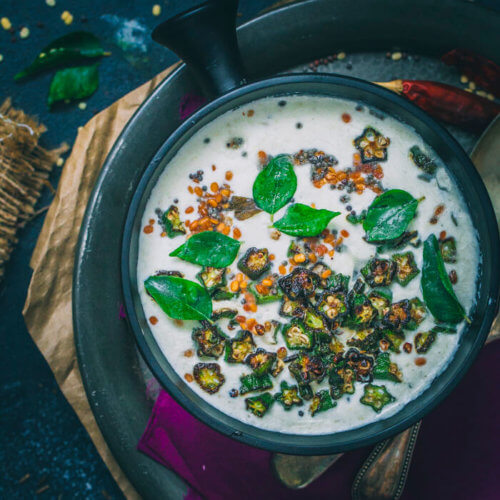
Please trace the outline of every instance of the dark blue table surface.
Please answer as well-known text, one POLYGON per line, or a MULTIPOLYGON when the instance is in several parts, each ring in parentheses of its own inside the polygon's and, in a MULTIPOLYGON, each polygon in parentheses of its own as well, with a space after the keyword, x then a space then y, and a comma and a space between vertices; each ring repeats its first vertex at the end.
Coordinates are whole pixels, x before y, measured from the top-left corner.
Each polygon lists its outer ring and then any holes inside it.
MULTIPOLYGON (((12 97, 14 105, 39 118, 49 128, 41 142, 48 148, 57 146, 63 141, 73 144, 78 127, 84 125, 91 117, 177 60, 174 54, 152 43, 148 35, 153 27, 171 12, 176 12, 201 2, 192 0, 109 0, 103 3, 92 0, 56 0, 56 7, 48 7, 43 0, 1 0, 0 17, 8 17, 16 30, 14 35, 0 28, 0 52, 4 58, 0 65, 0 102, 8 96, 12 97), (90 31, 101 37, 112 55, 100 63, 100 86, 97 92, 85 102, 89 105, 82 111, 75 104, 53 112, 47 111, 46 98, 51 76, 46 74, 21 84, 14 83, 13 75, 32 60, 44 46, 58 36, 81 29, 90 31), (134 43, 124 50, 113 41, 117 26, 127 27, 134 43), (74 15, 73 24, 67 27, 59 17, 65 9, 74 15), (163 8, 160 18, 152 16, 152 6, 157 3, 163 8), (29 26, 30 36, 23 40, 19 37, 19 28, 29 26)), ((35 498, 37 490, 46 489, 39 496, 47 498, 123 498, 83 427, 60 391, 50 369, 28 334, 21 314, 31 274, 29 261, 43 222, 43 216, 38 216, 19 233, 20 241, 8 265, 5 279, 0 288, 0 498, 35 498)), ((240 0, 241 21, 247 20, 273 2, 269 0, 240 0)), ((50 203, 52 196, 46 189, 37 207, 44 207, 50 203)), ((50 179, 53 186, 57 185, 61 169, 56 167, 50 179)))

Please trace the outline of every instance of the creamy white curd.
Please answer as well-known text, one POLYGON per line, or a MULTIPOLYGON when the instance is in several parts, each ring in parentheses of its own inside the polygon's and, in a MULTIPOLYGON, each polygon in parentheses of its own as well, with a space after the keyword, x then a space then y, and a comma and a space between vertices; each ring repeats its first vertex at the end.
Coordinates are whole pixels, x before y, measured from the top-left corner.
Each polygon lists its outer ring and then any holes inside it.
MULTIPOLYGON (((200 186, 226 182, 225 173, 230 170, 234 175, 229 183, 234 195, 252 197, 252 185, 261 167, 258 160, 259 150, 273 156, 283 153, 293 154, 301 149, 317 148, 338 158, 337 170, 352 166, 354 147, 352 141, 371 125, 391 140, 387 161, 382 163, 384 189, 406 189, 415 199, 426 197, 418 205, 417 213, 408 230, 418 230, 422 242, 430 234, 445 231, 457 241, 457 263, 447 265, 448 270, 455 269, 459 278, 453 290, 468 313, 474 305, 479 257, 477 236, 465 204, 453 181, 437 156, 413 129, 388 116, 381 120, 366 109, 358 110, 356 102, 317 96, 286 96, 255 101, 222 115, 196 133, 180 150, 160 177, 148 201, 143 218, 143 226, 149 225, 149 219, 157 219, 155 209, 165 210, 177 200, 182 220, 195 218, 184 213, 189 206, 197 207, 197 196, 188 192, 189 174, 202 169, 204 173, 200 186), (416 144, 440 164, 436 178, 428 182, 417 177, 422 173, 409 158, 409 148, 416 144), (437 205, 446 206, 435 225, 429 223, 437 205), (237 149, 228 148, 226 143, 235 137, 241 137, 244 143, 237 149), (352 119, 346 124, 340 117, 347 112, 352 119), (285 99, 286 105, 277 105, 285 99)), ((168 255, 185 241, 185 237, 160 237, 161 229, 156 221, 152 234, 141 233, 139 244, 137 275, 145 317, 157 317, 158 323, 149 325, 165 357, 181 377, 192 373, 194 365, 201 361, 219 363, 226 382, 216 394, 207 394, 194 381, 186 384, 201 397, 226 414, 260 428, 285 433, 317 435, 352 429, 392 415, 422 392, 447 365, 455 352, 465 323, 458 324, 458 334, 440 334, 426 355, 426 365, 415 365, 416 352, 391 353, 391 360, 397 363, 403 374, 403 382, 373 381, 378 385, 384 385, 396 399, 379 413, 359 402, 363 392, 363 384, 357 382, 355 393, 338 399, 336 408, 311 416, 308 410, 309 404, 286 411, 276 402, 262 419, 246 410, 244 398, 258 393, 231 398, 228 391, 240 387, 239 377, 252 371, 244 364, 227 364, 221 356, 218 360, 198 358, 191 334, 198 321, 184 321, 181 325, 168 317, 146 293, 141 283, 160 270, 178 270, 193 282, 201 267, 168 255), (195 351, 191 358, 183 354, 188 350, 195 351)), ((363 225, 352 225, 346 219, 348 204, 358 213, 369 206, 377 194, 367 188, 363 194, 350 193, 348 203, 339 201, 346 192, 324 186, 318 189, 311 182, 311 165, 295 166, 298 184, 294 201, 342 213, 328 224, 329 229, 349 231, 343 250, 323 260, 333 271, 351 275, 351 285, 366 262, 375 255, 375 246, 364 241, 363 225)), ((270 215, 262 212, 244 221, 232 220, 241 231, 241 250, 227 274, 237 273, 236 262, 249 247, 267 248, 276 256, 271 272, 278 272, 278 266, 285 259, 292 238, 284 234, 277 240, 271 239, 270 215)), ((278 315, 279 302, 259 306, 255 314, 243 310, 240 299, 214 303, 214 309, 230 306, 261 323, 267 320, 290 321, 278 315)), ((419 275, 405 287, 392 283, 393 302, 416 296, 422 298, 419 275)), ((436 323, 429 314, 415 332, 406 331, 406 340, 412 343, 416 333, 428 331, 436 323)), ((269 345, 266 338, 254 335, 256 345, 274 352, 284 344, 282 336, 278 334, 278 345, 269 345)), ((281 380, 296 384, 286 367, 273 382, 272 394, 278 392, 281 380)), ((422 246, 405 248, 413 251, 418 267, 422 269, 422 246)), ((320 384, 312 383, 313 392, 329 386, 326 378, 320 384)), ((239 330, 228 331, 225 319, 220 326, 227 335, 234 337, 239 330)), ((344 329, 339 338, 343 343, 352 332, 344 329)), ((274 216, 277 221, 287 211, 285 206, 274 216)), ((380 255, 388 258, 394 251, 380 255)))

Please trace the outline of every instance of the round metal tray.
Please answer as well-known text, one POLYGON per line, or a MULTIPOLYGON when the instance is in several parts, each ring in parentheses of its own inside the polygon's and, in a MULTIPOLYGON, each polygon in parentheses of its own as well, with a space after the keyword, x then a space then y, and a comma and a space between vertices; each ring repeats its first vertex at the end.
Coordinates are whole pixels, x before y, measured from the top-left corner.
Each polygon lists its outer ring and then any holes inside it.
MULTIPOLYGON (((120 248, 123 226, 130 199, 143 171, 164 140, 179 124, 179 104, 186 92, 201 92, 182 65, 158 87, 128 123, 107 159, 93 192, 82 226, 76 258, 73 291, 73 310, 75 337, 80 368, 87 395, 99 426, 113 454, 139 493, 146 498, 182 498, 188 488, 178 476, 137 451, 136 446, 151 412, 152 402, 145 394, 148 376, 125 321, 119 320, 119 309, 122 302, 120 279, 120 248)), ((498 38, 495 34, 500 14, 471 3, 453 0, 422 0, 416 5, 393 0, 358 0, 354 14, 350 0, 309 0, 289 5, 256 18, 238 29, 238 39, 248 72, 254 78, 279 72, 308 70, 310 61, 344 50, 348 57, 319 67, 319 71, 346 74, 370 80, 384 81, 398 77, 440 80, 454 84, 458 82, 456 71, 441 64, 435 57, 454 47, 463 46, 495 60, 498 38), (387 60, 385 51, 397 48, 408 52, 409 56, 399 61, 387 60)), ((469 152, 477 137, 451 128, 451 132, 469 152)))

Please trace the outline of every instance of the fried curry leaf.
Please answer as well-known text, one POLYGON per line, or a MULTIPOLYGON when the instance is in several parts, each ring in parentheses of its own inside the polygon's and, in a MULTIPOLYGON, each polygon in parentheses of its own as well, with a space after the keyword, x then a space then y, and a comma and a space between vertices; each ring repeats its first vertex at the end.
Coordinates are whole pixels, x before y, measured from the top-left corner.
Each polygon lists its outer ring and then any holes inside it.
POLYGON ((205 231, 193 235, 182 245, 168 255, 175 256, 192 263, 204 266, 219 268, 227 267, 235 260, 241 243, 234 239, 221 233, 210 231, 205 231))
POLYGON ((401 236, 404 232, 415 215, 418 203, 416 199, 406 191, 397 189, 393 189, 385 192, 376 197, 368 209, 363 223, 363 227, 366 233, 366 242, 377 242, 393 240, 401 236))
POLYGON ((97 90, 99 82, 98 69, 97 64, 89 66, 82 66, 63 69, 56 72, 51 82, 48 98, 48 103, 49 109, 55 102, 80 99, 90 96, 97 90))
POLYGON ((437 239, 434 234, 431 234, 424 243, 421 285, 424 300, 427 307, 435 318, 441 322, 455 324, 461 322, 465 317, 465 311, 455 294, 444 264, 437 239))
POLYGON ((297 203, 288 207, 284 216, 279 220, 274 223, 274 227, 283 233, 291 236, 312 237, 317 236, 325 229, 332 218, 338 216, 341 212, 334 212, 324 209, 316 209, 304 204, 297 203))
POLYGON ((211 322, 212 308, 212 302, 210 296, 204 287, 195 282, 174 276, 161 275, 159 276, 151 276, 145 280, 145 287, 147 292, 168 316, 174 319, 187 320, 206 320, 211 322))
POLYGON ((61 37, 55 40, 43 49, 33 62, 27 67, 15 75, 13 79, 18 80, 40 73, 48 69, 59 67, 70 64, 83 64, 92 58, 97 58, 108 54, 103 49, 98 38, 92 34, 87 32, 79 31, 61 37))
POLYGON ((293 196, 297 188, 297 179, 290 156, 282 154, 274 157, 262 171, 258 175, 253 185, 253 197, 257 206, 268 213, 273 214, 289 202, 293 196))

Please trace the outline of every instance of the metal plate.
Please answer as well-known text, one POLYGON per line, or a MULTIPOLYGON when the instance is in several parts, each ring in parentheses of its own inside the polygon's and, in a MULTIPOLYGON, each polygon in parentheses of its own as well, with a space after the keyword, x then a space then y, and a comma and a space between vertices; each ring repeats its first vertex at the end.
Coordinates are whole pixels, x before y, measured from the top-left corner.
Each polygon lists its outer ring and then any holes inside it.
MULTIPOLYGON (((182 66, 162 83, 129 122, 106 161, 90 201, 82 227, 76 260, 73 298, 75 337, 84 385, 97 421, 116 459, 140 494, 145 497, 179 498, 186 490, 185 484, 174 474, 136 451, 136 445, 151 412, 151 403, 146 396, 146 383, 132 335, 125 323, 118 319, 119 306, 122 301, 120 282, 120 253, 121 233, 129 201, 143 171, 164 140, 179 124, 178 106, 183 95, 198 89, 182 66)), ((321 69, 368 79, 387 80, 397 77, 432 79, 457 83, 457 74, 431 57, 457 46, 463 46, 494 59, 498 40, 494 35, 500 16, 494 12, 470 3, 451 0, 423 0, 416 5, 402 4, 399 0, 357 1, 355 17, 349 0, 308 0, 271 12, 241 27, 238 36, 244 60, 252 78, 268 75, 344 49, 349 53, 367 49, 321 69), (397 62, 385 59, 384 52, 394 47, 421 54, 419 62, 413 56, 397 62)), ((460 132, 457 137, 468 151, 477 138, 460 132)))

